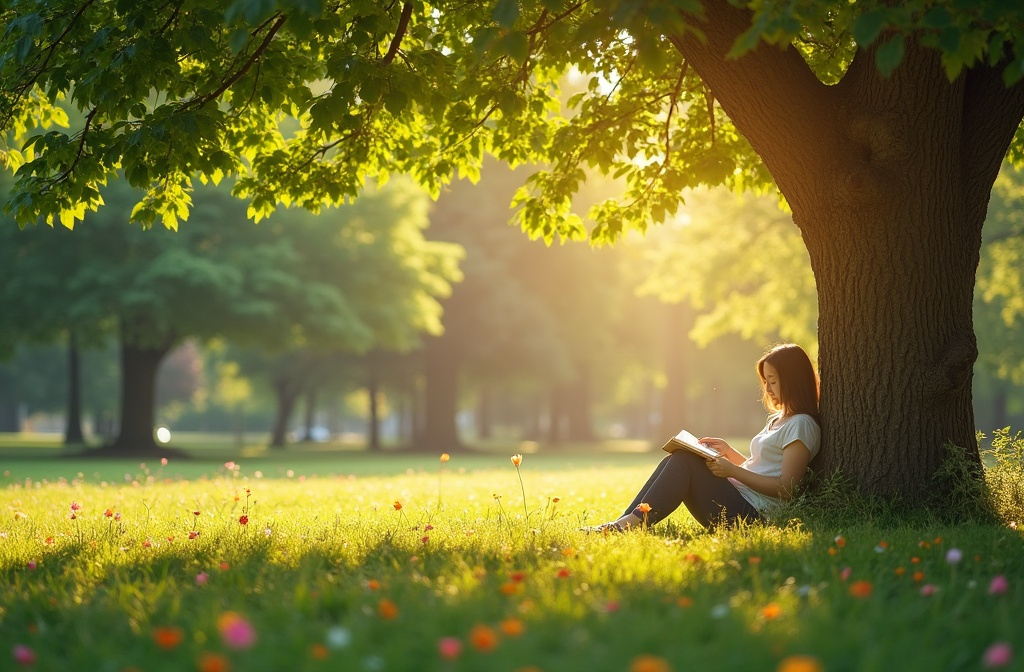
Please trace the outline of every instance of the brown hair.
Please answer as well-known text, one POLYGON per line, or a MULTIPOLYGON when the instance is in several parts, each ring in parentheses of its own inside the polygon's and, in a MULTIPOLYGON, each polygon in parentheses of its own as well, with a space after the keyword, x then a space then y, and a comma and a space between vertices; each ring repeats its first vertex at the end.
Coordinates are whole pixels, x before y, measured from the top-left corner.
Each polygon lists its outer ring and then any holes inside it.
POLYGON ((800 413, 809 415, 819 421, 819 380, 808 355, 800 346, 790 343, 785 343, 770 348, 758 361, 756 367, 762 386, 762 402, 769 411, 782 411, 789 415, 800 413), (767 361, 777 371, 780 387, 779 404, 774 403, 768 393, 764 372, 764 365, 767 361))

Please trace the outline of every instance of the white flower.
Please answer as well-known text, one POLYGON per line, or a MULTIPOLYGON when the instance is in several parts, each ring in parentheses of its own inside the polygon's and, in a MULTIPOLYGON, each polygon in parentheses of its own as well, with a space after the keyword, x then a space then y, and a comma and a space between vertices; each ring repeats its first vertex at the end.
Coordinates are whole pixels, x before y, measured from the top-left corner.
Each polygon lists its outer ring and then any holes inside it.
POLYGON ((348 647, 351 644, 352 638, 351 632, 346 628, 339 626, 333 626, 327 630, 325 641, 328 647, 335 649, 340 649, 348 647))
POLYGON ((946 562, 949 564, 957 564, 962 560, 963 556, 962 552, 957 548, 950 548, 946 554, 946 562))
POLYGON ((726 604, 716 604, 711 610, 710 614, 713 618, 718 619, 724 618, 728 615, 729 611, 729 606, 726 604))

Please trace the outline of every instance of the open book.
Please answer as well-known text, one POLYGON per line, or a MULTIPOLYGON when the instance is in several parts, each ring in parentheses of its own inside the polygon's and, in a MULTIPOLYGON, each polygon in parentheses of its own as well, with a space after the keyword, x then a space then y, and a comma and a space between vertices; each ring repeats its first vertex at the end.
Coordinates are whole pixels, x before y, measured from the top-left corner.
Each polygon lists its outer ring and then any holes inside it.
POLYGON ((672 438, 663 446, 663 450, 669 453, 673 453, 682 449, 688 450, 706 459, 713 459, 720 456, 719 452, 703 444, 692 434, 684 429, 672 438))

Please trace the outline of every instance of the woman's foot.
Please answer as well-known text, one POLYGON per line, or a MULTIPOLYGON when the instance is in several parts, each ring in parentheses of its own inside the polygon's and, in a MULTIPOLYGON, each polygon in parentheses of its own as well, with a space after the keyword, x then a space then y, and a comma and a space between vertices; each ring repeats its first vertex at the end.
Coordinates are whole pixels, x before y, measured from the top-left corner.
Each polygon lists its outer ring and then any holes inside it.
POLYGON ((598 525, 581 527, 580 530, 587 533, 602 533, 621 532, 625 531, 625 528, 619 526, 615 520, 598 525))

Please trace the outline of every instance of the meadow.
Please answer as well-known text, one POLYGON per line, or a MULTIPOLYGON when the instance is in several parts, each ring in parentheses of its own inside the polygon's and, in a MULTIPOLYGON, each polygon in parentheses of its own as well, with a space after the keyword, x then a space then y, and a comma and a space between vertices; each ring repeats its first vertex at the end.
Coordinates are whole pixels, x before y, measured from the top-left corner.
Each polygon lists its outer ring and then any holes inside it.
POLYGON ((352 453, 156 463, 25 458, 4 460, 0 530, 0 669, 128 671, 429 670, 619 670, 633 672, 700 670, 834 671, 1023 669, 1024 545, 1018 525, 1022 441, 1016 441, 988 472, 999 515, 987 521, 924 516, 905 519, 869 506, 818 510, 822 502, 805 502, 777 513, 772 522, 708 535, 682 509, 656 528, 623 534, 587 534, 578 528, 617 516, 661 455, 639 453, 595 456, 527 454, 517 467, 507 455, 370 456, 352 453))

